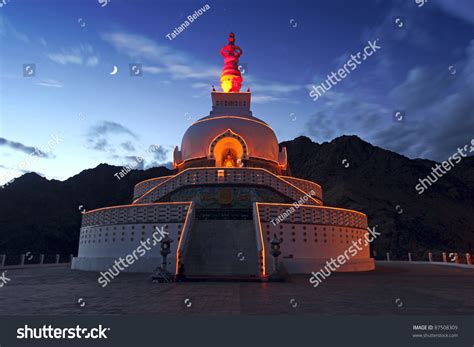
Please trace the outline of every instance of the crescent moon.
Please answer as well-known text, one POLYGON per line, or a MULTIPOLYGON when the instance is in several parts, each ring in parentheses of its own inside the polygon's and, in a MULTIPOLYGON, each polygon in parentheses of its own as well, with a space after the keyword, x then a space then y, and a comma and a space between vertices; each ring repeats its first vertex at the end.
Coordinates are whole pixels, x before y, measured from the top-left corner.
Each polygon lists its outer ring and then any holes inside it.
POLYGON ((109 73, 111 74, 109 75, 113 75, 117 74, 118 70, 117 66, 114 65, 113 67, 113 71, 109 73))

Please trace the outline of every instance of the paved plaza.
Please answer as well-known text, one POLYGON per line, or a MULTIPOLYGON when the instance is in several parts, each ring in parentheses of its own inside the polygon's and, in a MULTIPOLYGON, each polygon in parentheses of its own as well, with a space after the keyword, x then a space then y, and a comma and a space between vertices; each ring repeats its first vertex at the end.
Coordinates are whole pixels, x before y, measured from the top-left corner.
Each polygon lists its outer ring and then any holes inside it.
POLYGON ((0 311, 2 315, 77 314, 91 315, 98 314, 228 315, 296 315, 303 314, 336 315, 465 315, 474 313, 474 270, 444 266, 391 263, 378 263, 376 271, 361 273, 337 273, 332 275, 316 288, 311 286, 306 275, 293 276, 291 282, 283 283, 239 282, 194 282, 163 284, 152 283, 147 274, 121 274, 104 289, 97 282, 97 273, 74 271, 66 267, 48 267, 7 270, 6 277, 12 279, 0 289, 0 311))

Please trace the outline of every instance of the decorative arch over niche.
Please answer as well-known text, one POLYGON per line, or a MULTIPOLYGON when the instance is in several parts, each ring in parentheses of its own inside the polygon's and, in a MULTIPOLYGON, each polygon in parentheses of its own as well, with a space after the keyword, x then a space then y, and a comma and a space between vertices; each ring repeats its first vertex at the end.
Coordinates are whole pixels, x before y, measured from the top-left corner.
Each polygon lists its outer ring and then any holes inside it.
POLYGON ((248 147, 245 141, 241 136, 234 132, 230 129, 227 129, 226 131, 219 135, 214 138, 209 147, 208 158, 212 160, 216 160, 216 166, 223 166, 221 162, 223 152, 229 151, 240 160, 244 159, 248 159, 248 147), (216 158, 216 150, 219 152, 216 158))

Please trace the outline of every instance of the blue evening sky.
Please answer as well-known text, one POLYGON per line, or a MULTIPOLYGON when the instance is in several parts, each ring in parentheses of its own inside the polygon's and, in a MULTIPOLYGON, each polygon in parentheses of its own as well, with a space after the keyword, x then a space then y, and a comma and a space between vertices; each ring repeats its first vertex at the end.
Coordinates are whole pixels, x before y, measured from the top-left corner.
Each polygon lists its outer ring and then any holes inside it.
POLYGON ((251 88, 253 114, 269 123, 281 142, 304 134, 321 143, 342 135, 354 134, 373 144, 408 156, 444 160, 474 137, 474 2, 470 0, 396 0, 229 1, 95 0, 8 0, 0 9, 0 184, 29 171, 35 171, 49 178, 64 179, 102 163, 125 165, 134 156, 143 154, 152 143, 161 146, 159 151, 145 157, 144 168, 171 162, 173 146, 180 145, 182 136, 191 123, 209 113, 211 84, 218 86, 223 60, 219 53, 231 30, 236 34, 237 43, 245 51, 240 61, 247 65, 243 89, 251 88), (369 40, 377 40, 380 49, 328 92, 315 101, 309 97, 310 85, 323 83, 327 75, 342 67, 352 54, 362 50, 369 40), (185 21, 186 17, 207 4, 211 7, 174 39, 170 40, 165 36, 185 21), (143 77, 129 76, 131 63, 143 64, 143 77), (23 63, 36 65, 35 77, 23 77, 23 63), (30 157, 35 148, 47 148, 49 142, 53 151, 30 157), (404 111, 400 122, 393 117, 395 111, 404 111), (117 75, 110 75, 114 65, 118 67, 117 75))

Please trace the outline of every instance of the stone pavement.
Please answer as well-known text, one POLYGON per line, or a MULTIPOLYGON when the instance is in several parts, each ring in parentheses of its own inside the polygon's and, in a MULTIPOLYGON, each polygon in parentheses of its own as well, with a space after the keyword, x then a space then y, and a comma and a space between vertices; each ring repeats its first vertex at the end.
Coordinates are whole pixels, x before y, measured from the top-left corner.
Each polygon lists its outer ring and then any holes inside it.
POLYGON ((315 289, 311 286, 306 275, 293 276, 291 283, 230 282, 194 282, 163 284, 152 284, 146 274, 121 274, 103 289, 97 282, 97 273, 73 271, 66 267, 50 267, 7 270, 6 275, 11 280, 0 289, 0 315, 79 314, 92 315, 101 314, 228 315, 281 315, 315 314, 322 315, 469 315, 474 313, 474 270, 441 266, 392 263, 378 264, 376 271, 361 273, 334 273, 315 289))

